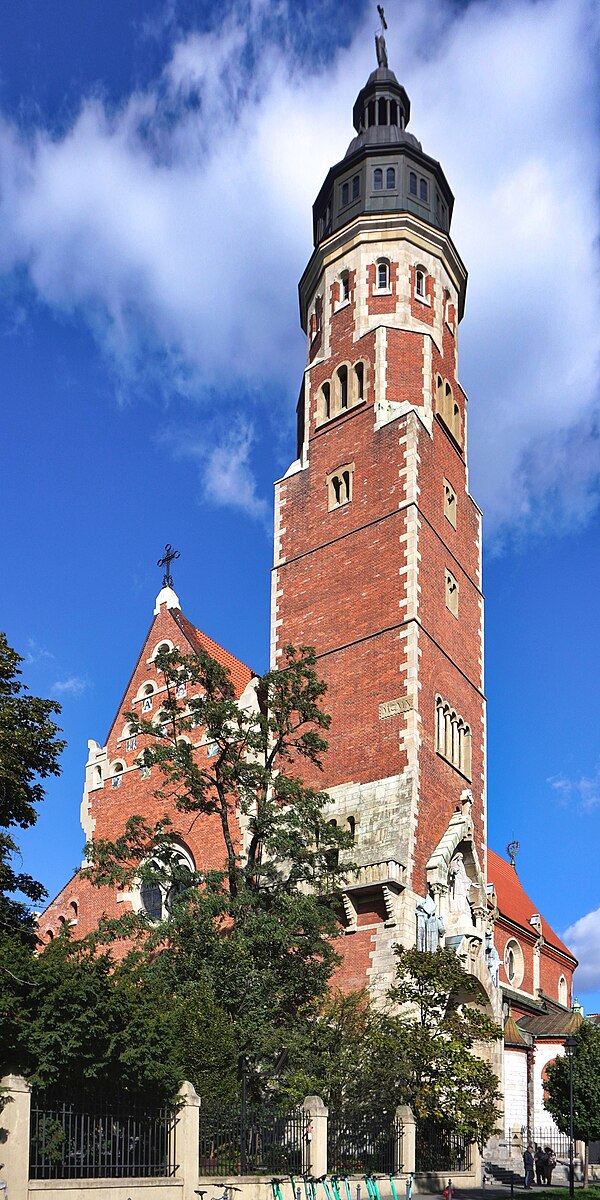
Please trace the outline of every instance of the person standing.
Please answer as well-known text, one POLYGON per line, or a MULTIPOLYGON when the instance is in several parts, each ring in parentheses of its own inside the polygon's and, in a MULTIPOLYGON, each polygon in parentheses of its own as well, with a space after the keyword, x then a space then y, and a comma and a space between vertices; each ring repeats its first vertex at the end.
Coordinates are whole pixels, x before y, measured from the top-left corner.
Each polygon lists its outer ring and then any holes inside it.
POLYGON ((546 1154, 539 1144, 535 1146, 535 1152, 534 1157, 536 1181, 537 1185, 541 1186, 545 1183, 546 1165, 546 1154))
POLYGON ((533 1181, 534 1165, 533 1148, 530 1143, 523 1154, 524 1174, 524 1187, 527 1191, 531 1188, 533 1181))

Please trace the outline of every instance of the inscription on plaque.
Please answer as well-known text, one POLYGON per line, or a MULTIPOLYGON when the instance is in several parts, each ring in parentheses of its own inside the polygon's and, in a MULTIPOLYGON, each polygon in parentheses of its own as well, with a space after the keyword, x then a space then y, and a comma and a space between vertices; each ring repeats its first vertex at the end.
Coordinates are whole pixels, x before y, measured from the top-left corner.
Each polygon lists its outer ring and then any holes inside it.
POLYGON ((381 720, 396 715, 408 712, 414 708, 414 699, 410 696, 404 696, 385 702, 379 704, 379 719, 381 720))

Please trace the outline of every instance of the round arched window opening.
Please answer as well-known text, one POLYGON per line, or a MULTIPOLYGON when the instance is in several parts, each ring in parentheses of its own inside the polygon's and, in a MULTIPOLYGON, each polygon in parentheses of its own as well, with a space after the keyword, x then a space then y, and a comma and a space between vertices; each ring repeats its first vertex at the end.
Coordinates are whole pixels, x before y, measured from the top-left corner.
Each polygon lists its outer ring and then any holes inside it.
POLYGON ((518 942, 514 939, 510 939, 506 945, 504 956, 504 966, 508 982, 513 987, 517 988, 522 984, 524 973, 524 960, 522 951, 518 942))
POLYGON ((170 916, 178 899, 188 891, 192 883, 195 867, 192 857, 184 847, 171 846, 165 854, 164 860, 155 859, 151 866, 156 870, 156 878, 150 877, 140 885, 139 894, 140 907, 151 920, 165 920, 170 916))

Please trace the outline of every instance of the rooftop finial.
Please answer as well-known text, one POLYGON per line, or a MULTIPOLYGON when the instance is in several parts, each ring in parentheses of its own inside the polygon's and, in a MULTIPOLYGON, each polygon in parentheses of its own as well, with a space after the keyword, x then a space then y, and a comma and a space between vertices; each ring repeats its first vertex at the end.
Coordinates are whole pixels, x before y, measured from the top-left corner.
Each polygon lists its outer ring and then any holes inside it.
POLYGON ((375 39, 378 67, 388 69, 388 62, 386 42, 384 34, 388 27, 385 18, 383 6, 378 4, 377 9, 380 20, 380 26, 381 32, 375 35, 375 39))
POLYGON ((516 840, 512 840, 507 847, 507 852, 509 856, 510 860, 510 865, 515 869, 515 863, 516 855, 520 848, 520 843, 516 840))
POLYGON ((163 578, 163 587, 173 588, 173 579, 170 573, 170 568, 172 561, 180 558, 180 552, 172 549, 171 544, 166 544, 165 549, 165 555, 156 562, 159 567, 165 567, 165 572, 163 578))

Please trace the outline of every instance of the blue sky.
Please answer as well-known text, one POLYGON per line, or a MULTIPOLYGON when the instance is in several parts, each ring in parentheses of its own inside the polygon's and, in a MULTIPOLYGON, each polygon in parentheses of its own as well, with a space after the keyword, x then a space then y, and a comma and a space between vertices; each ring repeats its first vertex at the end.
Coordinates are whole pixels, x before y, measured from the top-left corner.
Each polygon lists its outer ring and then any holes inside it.
MULTIPOLYGON (((311 205, 327 170, 347 149, 353 100, 373 65, 374 5, 290 0, 207 3, 124 0, 23 0, 0 11, 0 376, 4 399, 2 538, 5 560, 2 621, 10 641, 26 658, 25 678, 34 691, 60 699, 68 744, 61 781, 51 783, 38 825, 21 838, 26 867, 54 894, 82 858, 78 814, 89 736, 103 741, 150 620, 161 577, 155 564, 168 540, 182 551, 174 579, 186 615, 261 672, 267 665, 272 483, 294 456, 294 412, 304 355, 295 288, 311 249, 311 205)), ((598 13, 587 0, 502 0, 492 3, 389 1, 389 59, 412 99, 411 129, 443 166, 457 197, 452 234, 471 274, 460 342, 460 375, 469 395, 470 488, 484 510, 490 845, 501 854, 512 837, 519 839, 518 872, 537 906, 583 957, 577 990, 589 1010, 600 1010, 600 755, 597 693, 600 556, 598 374, 598 13)))

